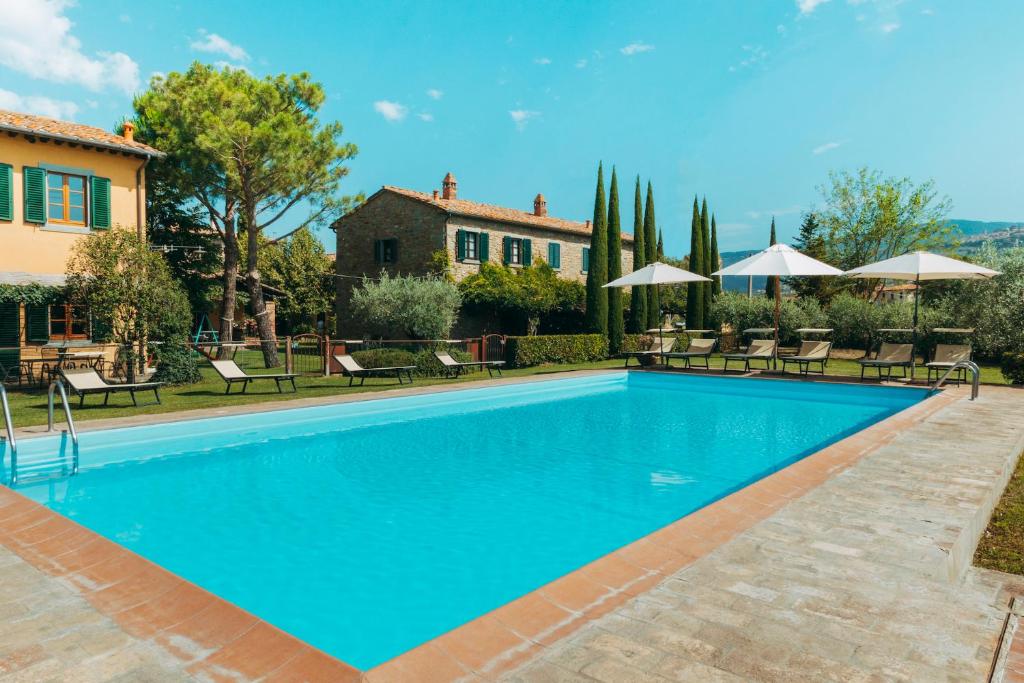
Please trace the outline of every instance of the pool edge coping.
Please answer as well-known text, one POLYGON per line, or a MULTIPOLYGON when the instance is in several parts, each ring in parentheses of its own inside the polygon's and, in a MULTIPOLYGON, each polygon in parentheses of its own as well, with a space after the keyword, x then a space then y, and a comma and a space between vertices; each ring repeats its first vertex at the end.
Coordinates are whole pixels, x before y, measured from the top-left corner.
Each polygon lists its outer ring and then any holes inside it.
MULTIPOLYGON (((191 676, 232 669, 242 676, 272 680, 411 680, 429 672, 433 680, 454 680, 467 677, 493 678, 526 662, 551 645, 632 598, 655 587, 673 573, 701 558, 894 438, 901 431, 963 397, 961 392, 946 391, 929 397, 820 450, 717 501, 495 609, 368 670, 360 670, 262 620, 256 616, 5 486, 0 492, 0 543, 36 568, 74 587, 99 613, 112 619, 127 635, 153 643, 174 656, 191 676)), ((237 407, 240 412, 258 412, 447 391, 622 372, 612 368, 454 385, 348 395, 299 406, 293 400, 237 407)), ((151 423, 170 423, 192 418, 196 410, 150 416, 168 418, 151 423)), ((112 418, 122 426, 132 418, 112 418)))

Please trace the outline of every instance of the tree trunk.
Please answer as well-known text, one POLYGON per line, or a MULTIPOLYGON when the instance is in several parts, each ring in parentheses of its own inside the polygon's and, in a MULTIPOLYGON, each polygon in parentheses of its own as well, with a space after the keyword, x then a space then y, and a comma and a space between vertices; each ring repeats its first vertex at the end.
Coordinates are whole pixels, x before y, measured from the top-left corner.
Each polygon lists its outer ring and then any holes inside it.
MULTIPOLYGON (((239 245, 234 223, 234 217, 230 215, 224 221, 223 241, 224 245, 224 266, 219 338, 220 343, 229 343, 233 341, 233 334, 234 316, 237 305, 237 280, 239 272, 239 245)), ((224 347, 220 347, 217 353, 219 359, 227 357, 224 347)))
POLYGON ((258 263, 258 231, 255 227, 256 223, 256 216, 251 206, 246 206, 247 257, 248 265, 247 280, 252 311, 257 323, 261 349, 263 353, 266 368, 278 367, 280 363, 277 351, 276 335, 267 310, 263 295, 258 263))

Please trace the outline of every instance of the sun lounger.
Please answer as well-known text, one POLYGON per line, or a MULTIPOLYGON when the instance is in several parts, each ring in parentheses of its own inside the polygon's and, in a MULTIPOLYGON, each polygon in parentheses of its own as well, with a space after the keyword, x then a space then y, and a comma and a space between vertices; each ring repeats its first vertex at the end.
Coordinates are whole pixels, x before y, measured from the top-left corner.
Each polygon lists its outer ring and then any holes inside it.
POLYGON ((640 364, 641 359, 659 357, 670 352, 676 343, 676 337, 671 337, 662 339, 655 338, 651 348, 646 350, 640 351, 624 352, 621 354, 625 359, 624 367, 628 367, 630 358, 636 358, 640 364))
POLYGON ((242 393, 246 392, 249 382, 260 380, 275 380, 279 393, 283 393, 281 382, 286 381, 291 383, 294 392, 296 392, 295 380, 296 374, 292 373, 266 374, 248 374, 244 371, 232 360, 210 360, 211 365, 226 383, 225 395, 230 393, 232 386, 237 383, 242 383, 242 393))
POLYGON ((334 355, 334 359, 341 365, 344 374, 350 377, 349 386, 352 386, 355 378, 359 378, 361 387, 367 377, 382 376, 393 376, 397 378, 400 384, 404 384, 403 375, 412 383, 412 371, 417 366, 397 366, 370 368, 363 368, 351 355, 345 354, 343 355, 334 355))
POLYGON ((913 344, 882 343, 874 359, 863 359, 858 361, 861 366, 861 380, 863 381, 866 368, 876 368, 879 380, 882 380, 882 371, 886 370, 886 380, 891 379, 892 369, 898 367, 903 368, 903 378, 908 376, 907 369, 912 367, 913 359, 913 344))
POLYGON ((129 392, 134 406, 138 406, 135 394, 139 391, 153 391, 158 405, 160 403, 159 388, 163 383, 158 382, 133 383, 129 384, 107 383, 92 367, 73 369, 62 369, 58 371, 67 382, 73 392, 79 396, 80 400, 79 407, 83 406, 85 397, 91 394, 104 394, 104 405, 108 404, 110 393, 129 392))
MULTIPOLYGON (((936 381, 958 362, 971 360, 972 354, 972 349, 970 345, 962 344, 937 344, 932 361, 925 364, 928 371, 928 383, 932 382, 933 374, 936 381)), ((966 381, 966 368, 960 368, 956 374, 957 387, 962 381, 966 381)))
POLYGON ((688 368, 692 367, 691 363, 695 360, 699 359, 703 359, 705 368, 709 370, 709 359, 716 345, 716 340, 712 338, 698 338, 691 340, 685 352, 669 352, 664 354, 667 364, 673 359, 681 359, 685 362, 683 367, 688 368))
POLYGON ((723 358, 725 362, 723 371, 727 373, 729 363, 742 361, 744 364, 744 371, 749 372, 751 368, 750 361, 763 360, 766 364, 766 369, 770 369, 770 365, 775 355, 775 344, 774 340, 753 340, 750 344, 746 353, 724 354, 723 358))
POLYGON ((480 361, 460 362, 455 360, 449 353, 439 351, 434 353, 435 357, 441 362, 446 377, 451 378, 456 378, 462 374, 466 369, 475 367, 486 368, 490 376, 493 376, 492 370, 496 370, 501 377, 501 368, 505 363, 505 361, 480 361))
POLYGON ((829 359, 832 342, 816 341, 803 341, 795 355, 783 356, 783 371, 785 375, 788 364, 793 363, 798 364, 798 372, 805 375, 809 374, 811 364, 815 363, 819 364, 821 374, 824 374, 824 369, 829 359))

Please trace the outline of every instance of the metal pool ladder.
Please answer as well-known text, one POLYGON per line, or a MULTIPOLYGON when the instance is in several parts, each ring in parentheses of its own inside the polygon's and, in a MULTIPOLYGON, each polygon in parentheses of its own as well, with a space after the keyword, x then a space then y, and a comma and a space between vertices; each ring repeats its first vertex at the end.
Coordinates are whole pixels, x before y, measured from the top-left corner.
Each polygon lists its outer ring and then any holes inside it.
POLYGON ((6 430, 6 438, 11 447, 12 470, 16 462, 17 442, 14 431, 6 388, 0 382, 0 404, 2 404, 2 409, 6 430))
POLYGON ((980 380, 980 369, 978 365, 972 361, 958 361, 945 372, 936 382, 931 388, 930 393, 934 393, 943 385, 950 375, 962 369, 970 371, 971 375, 971 393, 970 400, 975 400, 979 394, 980 380))

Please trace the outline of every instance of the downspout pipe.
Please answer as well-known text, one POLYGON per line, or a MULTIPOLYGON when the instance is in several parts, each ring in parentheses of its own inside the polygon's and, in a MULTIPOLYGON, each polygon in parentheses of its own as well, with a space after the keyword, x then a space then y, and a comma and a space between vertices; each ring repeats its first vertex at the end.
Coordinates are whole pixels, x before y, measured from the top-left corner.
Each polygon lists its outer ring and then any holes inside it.
POLYGON ((145 208, 144 185, 144 171, 150 161, 151 157, 146 155, 143 161, 136 170, 136 185, 137 207, 137 234, 140 239, 145 239, 145 229, 144 220, 145 208))

